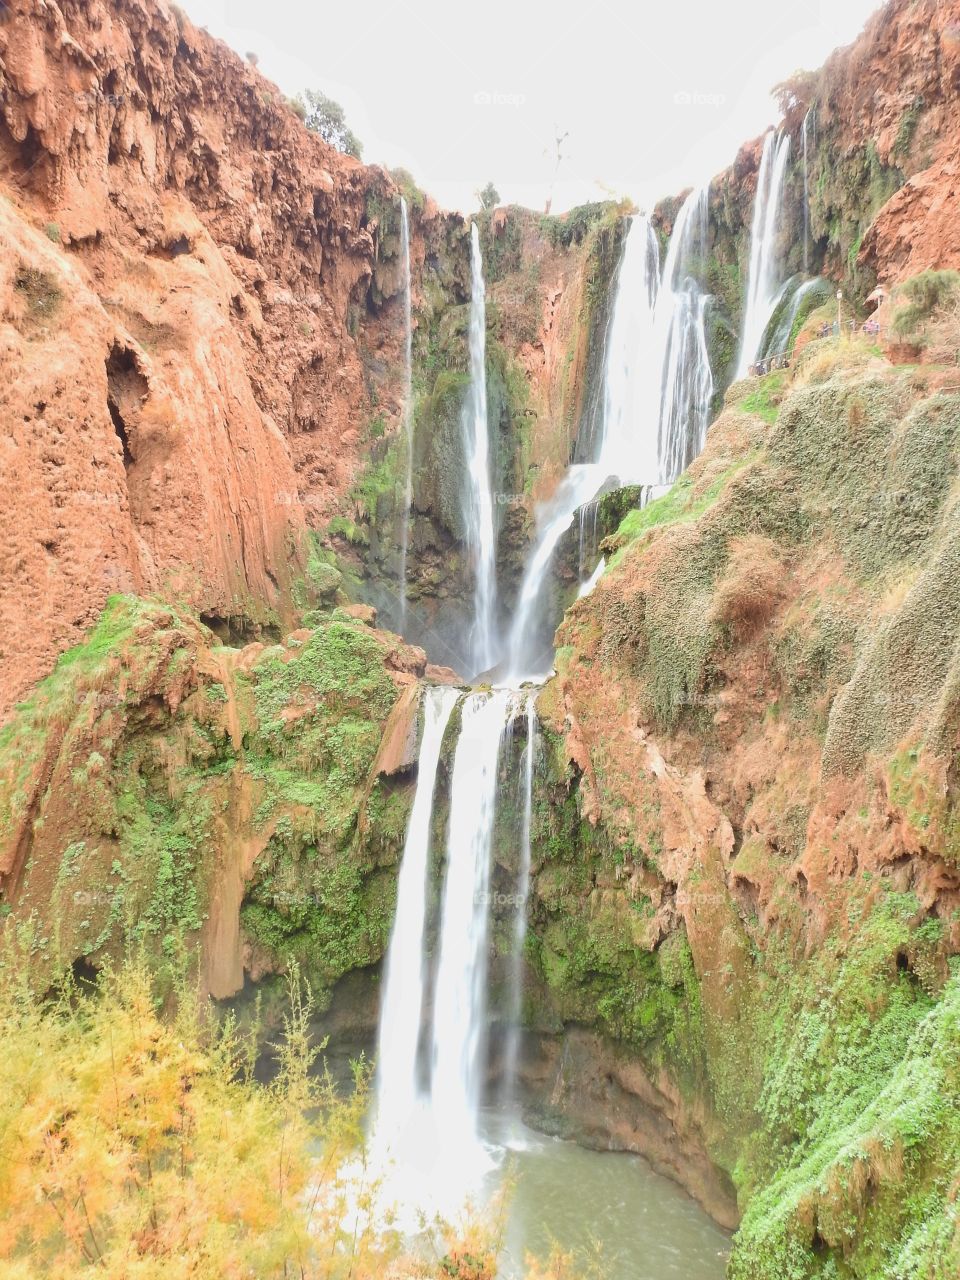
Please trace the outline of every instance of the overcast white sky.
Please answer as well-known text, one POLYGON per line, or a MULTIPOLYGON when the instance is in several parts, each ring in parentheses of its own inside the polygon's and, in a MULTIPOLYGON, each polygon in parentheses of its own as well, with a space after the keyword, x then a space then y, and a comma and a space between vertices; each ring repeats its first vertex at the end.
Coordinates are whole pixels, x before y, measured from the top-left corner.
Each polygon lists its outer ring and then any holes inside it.
POLYGON ((181 0, 192 19, 242 52, 256 51, 261 70, 289 94, 314 86, 340 101, 369 161, 404 167, 445 207, 471 210, 476 189, 492 179, 504 200, 542 208, 553 183, 556 132, 568 132, 553 201, 554 212, 606 195, 631 195, 642 207, 716 173, 731 161, 739 145, 776 120, 770 88, 797 68, 815 68, 835 46, 852 41, 881 0, 653 0, 481 0, 365 0, 307 3, 302 0, 181 0))

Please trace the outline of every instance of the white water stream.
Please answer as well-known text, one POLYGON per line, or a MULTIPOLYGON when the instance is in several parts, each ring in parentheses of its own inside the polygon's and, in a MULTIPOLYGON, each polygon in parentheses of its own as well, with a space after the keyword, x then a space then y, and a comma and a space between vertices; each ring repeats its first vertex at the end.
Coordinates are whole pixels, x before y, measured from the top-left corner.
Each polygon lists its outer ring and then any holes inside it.
MULTIPOLYGON (((504 735, 522 715, 527 735, 519 779, 521 816, 507 1001, 509 1024, 503 1061, 507 1095, 512 1095, 517 1074, 528 895, 533 858, 532 825, 537 733, 535 691, 518 688, 539 663, 547 673, 553 653, 536 654, 545 583, 557 544, 580 510, 613 484, 636 483, 653 497, 701 447, 712 390, 705 336, 706 301, 691 269, 705 246, 706 190, 692 193, 680 211, 661 275, 656 235, 645 216, 632 219, 618 275, 605 361, 603 427, 595 461, 571 466, 550 503, 537 513, 538 534, 530 552, 511 632, 509 686, 463 694, 447 688, 425 691, 417 783, 399 876, 397 910, 388 952, 380 1016, 375 1103, 369 1150, 382 1208, 389 1206, 401 1229, 415 1233, 425 1215, 456 1219, 467 1202, 482 1203, 496 1187, 509 1152, 537 1152, 531 1169, 540 1169, 541 1151, 552 1168, 562 1168, 549 1144, 512 1125, 512 1137, 495 1136, 482 1105, 487 1065, 487 991, 494 828, 504 735), (455 707, 461 720, 450 773, 444 877, 434 946, 429 915, 431 848, 442 741, 455 707)), ((463 413, 465 532, 474 571, 474 604, 470 646, 474 673, 484 673, 495 660, 497 597, 494 518, 485 374, 485 292, 479 234, 471 227, 470 383, 463 413)), ((581 521, 581 595, 594 588, 605 562, 589 565, 596 553, 596 506, 592 507, 589 551, 581 521)), ((409 229, 403 205, 404 261, 409 272, 409 229)), ((408 450, 407 502, 412 488, 412 451, 408 450)), ((624 1277, 648 1273, 627 1266, 624 1277)), ((402 546, 405 588, 406 534, 402 546)))
POLYGON ((771 130, 765 137, 758 176, 751 231, 748 279, 742 326, 742 338, 737 378, 746 376, 750 366, 760 355, 765 332, 777 303, 782 283, 779 277, 781 267, 779 251, 780 216, 786 168, 790 147, 790 136, 785 133, 781 137, 771 130))
POLYGON ((408 1127, 416 1112, 422 1091, 418 1079, 418 1051, 425 1000, 426 966, 426 906, 428 897, 432 822, 437 773, 444 732, 459 695, 455 688, 426 689, 423 696, 423 731, 419 754, 417 784, 407 830, 398 880, 397 908, 386 961, 377 1049, 376 1108, 371 1146, 383 1155, 388 1152, 400 1159, 418 1140, 408 1127))
POLYGON ((491 477, 486 378, 486 315, 484 275, 478 227, 474 222, 471 227, 471 296, 468 339, 470 382, 462 418, 466 473, 465 513, 466 540, 474 571, 474 604, 471 646, 472 676, 486 670, 495 662, 493 629, 496 606, 495 526, 491 477))
MULTIPOLYGON (((604 366, 604 414, 596 462, 571 465, 552 499, 536 511, 536 535, 526 562, 510 635, 506 678, 513 683, 546 676, 552 664, 552 650, 541 613, 555 550, 580 509, 607 488, 634 484, 648 487, 649 497, 664 491, 702 449, 708 423, 713 387, 706 336, 707 301, 693 273, 706 254, 708 187, 692 191, 679 210, 661 276, 656 235, 645 214, 631 220, 618 273, 604 366)), ((596 580, 596 567, 587 578, 591 590, 596 580)))
POLYGON ((405 629, 407 598, 407 585, 406 580, 410 519, 413 485, 413 401, 412 378, 412 305, 409 220, 408 209, 405 199, 400 196, 401 224, 401 257, 403 277, 404 323, 404 379, 403 430, 406 452, 405 492, 400 539, 400 561, 398 590, 399 598, 399 629, 402 635, 405 629))

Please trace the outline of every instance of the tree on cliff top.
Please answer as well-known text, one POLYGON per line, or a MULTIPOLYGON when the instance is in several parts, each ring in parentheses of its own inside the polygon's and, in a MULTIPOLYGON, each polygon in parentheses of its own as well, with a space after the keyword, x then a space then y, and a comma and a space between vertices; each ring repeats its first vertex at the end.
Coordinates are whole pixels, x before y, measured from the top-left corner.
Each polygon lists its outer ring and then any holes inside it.
POLYGON ((306 90, 303 96, 293 100, 292 106, 309 130, 318 133, 323 140, 336 149, 359 160, 362 156, 362 144, 346 123, 345 112, 339 103, 318 91, 306 90))
POLYGON ((500 203, 500 194, 492 182, 488 182, 482 189, 475 193, 483 210, 489 210, 494 208, 500 203))

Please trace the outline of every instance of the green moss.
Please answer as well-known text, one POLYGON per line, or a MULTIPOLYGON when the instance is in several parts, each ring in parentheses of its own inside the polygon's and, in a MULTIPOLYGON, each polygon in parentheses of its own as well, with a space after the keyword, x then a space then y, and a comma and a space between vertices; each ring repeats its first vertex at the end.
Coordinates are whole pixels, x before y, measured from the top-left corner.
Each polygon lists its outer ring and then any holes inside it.
POLYGON ((740 402, 744 411, 757 414, 770 424, 775 423, 779 410, 779 406, 782 400, 787 376, 785 372, 779 371, 765 375, 757 380, 757 387, 740 402))
POLYGON ((780 986, 770 984, 770 1005, 758 1009, 755 1033, 766 1056, 765 1082, 757 1103, 759 1126, 741 1158, 737 1174, 746 1208, 728 1273, 737 1280, 758 1274, 776 1274, 801 1279, 837 1274, 861 1277, 950 1275, 948 1255, 956 1262, 955 1214, 946 1191, 960 1156, 957 1051, 960 1040, 960 982, 954 977, 938 1001, 932 1000, 910 968, 898 967, 926 926, 914 926, 919 904, 909 895, 888 894, 860 923, 853 941, 833 939, 780 986), (911 1256, 913 1270, 898 1269, 911 1256))
POLYGON ((695 489, 693 478, 687 473, 681 476, 667 493, 642 507, 628 511, 612 540, 617 549, 616 563, 625 548, 652 529, 665 527, 678 523, 695 521, 712 507, 734 477, 753 462, 758 455, 755 450, 735 462, 713 481, 706 490, 698 494, 695 489))
POLYGON ((925 104, 923 96, 918 94, 902 115, 892 149, 892 155, 899 157, 904 157, 909 153, 915 132, 920 121, 925 104))

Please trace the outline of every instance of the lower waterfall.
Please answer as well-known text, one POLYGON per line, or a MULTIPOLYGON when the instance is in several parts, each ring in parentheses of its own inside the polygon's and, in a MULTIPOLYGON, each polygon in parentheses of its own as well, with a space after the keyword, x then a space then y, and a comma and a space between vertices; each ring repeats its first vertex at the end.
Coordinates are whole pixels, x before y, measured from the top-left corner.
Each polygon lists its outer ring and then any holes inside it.
POLYGON ((449 829, 435 994, 430 1102, 439 1137, 459 1168, 468 1165, 478 1146, 477 1119, 481 1090, 481 1051, 486 1025, 487 951, 493 826, 496 808, 499 752, 510 707, 510 693, 500 690, 492 694, 470 694, 463 703, 461 729, 455 754, 451 784, 449 829))
POLYGON ((439 688, 424 692, 424 725, 419 757, 417 787, 409 820, 398 884, 397 908, 386 962, 377 1050, 376 1109, 373 1146, 382 1148, 409 1147, 411 1135, 405 1131, 417 1108, 419 1096, 418 1057, 426 975, 425 953, 427 900, 435 785, 444 733, 459 694, 452 688, 439 688))
MULTIPOLYGON (((425 997, 428 881, 431 824, 434 816, 434 788, 444 731, 460 693, 447 688, 426 692, 418 784, 408 828, 381 1006, 374 1124, 370 1146, 376 1165, 394 1165, 399 1183, 386 1176, 386 1191, 413 1208, 454 1215, 477 1189, 491 1161, 480 1139, 477 1120, 483 1093, 487 1015, 487 966, 493 838, 501 747, 507 725, 517 706, 517 696, 506 690, 466 694, 459 706, 460 726, 451 772, 445 873, 441 903, 431 1010, 425 997), (429 1048, 424 1072, 420 1072, 420 1043, 425 1038, 429 1048)), ((534 715, 530 697, 528 716, 534 715)))

